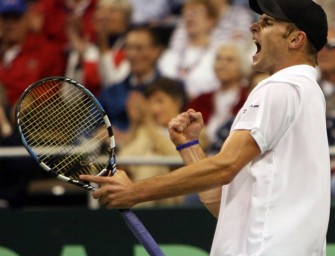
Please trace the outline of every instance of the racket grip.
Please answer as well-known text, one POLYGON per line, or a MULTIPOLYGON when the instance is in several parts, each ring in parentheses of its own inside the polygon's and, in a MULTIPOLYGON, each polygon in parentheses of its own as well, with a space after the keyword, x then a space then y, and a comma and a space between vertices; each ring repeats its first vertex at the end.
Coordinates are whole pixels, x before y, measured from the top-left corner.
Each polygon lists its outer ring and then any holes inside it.
POLYGON ((138 218, 132 211, 123 209, 124 210, 119 210, 120 213, 126 223, 132 232, 133 234, 137 239, 144 247, 149 254, 151 256, 165 256, 165 255, 161 249, 155 241, 149 232, 138 218))

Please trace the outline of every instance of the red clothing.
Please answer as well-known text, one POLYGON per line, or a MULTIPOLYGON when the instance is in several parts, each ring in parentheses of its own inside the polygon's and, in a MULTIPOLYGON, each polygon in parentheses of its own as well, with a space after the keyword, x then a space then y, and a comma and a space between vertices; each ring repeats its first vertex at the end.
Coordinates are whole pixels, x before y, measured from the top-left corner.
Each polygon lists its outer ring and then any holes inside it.
MULTIPOLYGON (((202 94, 193 100, 189 103, 187 109, 190 108, 202 113, 204 124, 208 124, 208 122, 210 118, 214 111, 214 98, 215 92, 212 92, 208 93, 202 94)), ((231 112, 234 117, 235 116, 243 105, 248 96, 249 92, 249 89, 245 86, 241 86, 239 97, 237 104, 232 107, 231 112)))
POLYGON ((11 107, 15 106, 16 103, 23 91, 31 84, 36 81, 49 76, 57 76, 63 74, 64 66, 62 55, 57 50, 58 48, 53 44, 45 40, 42 36, 35 34, 29 34, 25 42, 22 46, 21 50, 12 62, 7 66, 4 65, 2 57, 0 60, 0 84, 5 88, 7 104, 11 107))
MULTIPOLYGON (((43 34, 50 40, 57 43, 63 50, 67 48, 67 44, 66 27, 67 19, 71 14, 71 10, 68 9, 65 3, 65 0, 43 0, 43 4, 42 9, 45 14, 44 21, 43 34)), ((95 41, 95 29, 93 23, 93 17, 97 0, 92 0, 88 6, 81 17, 81 26, 84 37, 93 42, 95 41)))
POLYGON ((83 63, 84 67, 84 74, 83 85, 89 90, 96 96, 98 96, 100 92, 100 85, 101 83, 99 73, 99 67, 97 62, 88 61, 83 63))

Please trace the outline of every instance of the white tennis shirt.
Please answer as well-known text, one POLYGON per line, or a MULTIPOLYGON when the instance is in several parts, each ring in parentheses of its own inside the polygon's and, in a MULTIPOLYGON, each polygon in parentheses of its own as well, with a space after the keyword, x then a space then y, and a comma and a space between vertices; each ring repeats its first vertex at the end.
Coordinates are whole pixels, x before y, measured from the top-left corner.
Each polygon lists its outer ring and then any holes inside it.
POLYGON ((257 85, 235 119, 232 130, 244 129, 249 130, 260 148, 262 153, 258 158, 243 168, 231 183, 223 187, 220 213, 211 252, 211 256, 324 256, 330 206, 330 170, 329 151, 326 132, 325 109, 325 102, 323 94, 316 81, 317 71, 313 67, 306 65, 298 65, 281 70, 257 85))

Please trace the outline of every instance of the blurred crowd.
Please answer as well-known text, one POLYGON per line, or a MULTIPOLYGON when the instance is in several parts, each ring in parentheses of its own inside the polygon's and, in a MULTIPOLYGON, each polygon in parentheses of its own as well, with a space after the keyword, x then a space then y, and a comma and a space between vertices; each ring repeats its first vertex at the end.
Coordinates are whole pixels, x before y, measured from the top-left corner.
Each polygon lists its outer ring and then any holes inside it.
MULTIPOLYGON (((118 156, 179 156, 175 147, 169 139, 167 128, 169 120, 187 108, 192 108, 203 113, 205 128, 200 142, 209 155, 218 152, 229 132, 232 121, 250 92, 267 74, 253 72, 249 66, 255 49, 248 26, 258 18, 248 9, 248 0, 0 0, 0 146, 6 147, 21 145, 14 121, 15 106, 24 89, 37 80, 50 76, 67 76, 83 84, 98 98, 111 120, 116 139, 118 156)), ((319 0, 328 12, 329 24, 329 40, 319 57, 320 84, 326 94, 329 144, 335 147, 335 0, 319 0)), ((18 207, 23 206, 27 185, 31 180, 31 171, 37 167, 30 159, 13 160, 0 158, 0 204, 18 207)), ((172 171, 172 166, 146 166, 128 165, 123 167, 134 180, 172 171)), ((151 202, 139 206, 180 205, 194 199, 187 197, 151 202)), ((335 194, 335 163, 333 173, 333 191, 335 194)))

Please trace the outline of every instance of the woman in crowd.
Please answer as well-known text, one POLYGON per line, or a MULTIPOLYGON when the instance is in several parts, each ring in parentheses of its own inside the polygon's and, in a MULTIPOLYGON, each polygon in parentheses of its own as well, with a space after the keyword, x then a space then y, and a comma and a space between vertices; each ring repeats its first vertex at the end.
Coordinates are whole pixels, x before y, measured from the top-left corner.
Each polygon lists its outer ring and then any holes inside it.
POLYGON ((184 82, 188 98, 191 99, 203 93, 212 91, 217 89, 218 84, 211 65, 215 55, 215 48, 211 43, 211 38, 212 32, 217 21, 218 15, 214 5, 210 2, 206 0, 186 0, 183 6, 182 13, 182 19, 185 26, 187 37, 186 43, 180 48, 168 48, 163 54, 159 62, 159 68, 163 75, 173 79, 178 79, 184 82))
MULTIPOLYGON (((178 156, 178 153, 169 137, 167 128, 170 120, 184 109, 185 101, 185 93, 182 85, 173 80, 165 78, 159 78, 147 88, 144 95, 145 99, 141 105, 141 111, 138 111, 138 106, 135 101, 128 100, 128 111, 131 121, 131 131, 127 141, 122 147, 118 153, 118 157, 127 156, 142 156, 146 157, 155 156, 178 156)), ((138 180, 165 173, 171 171, 171 167, 162 165, 132 165, 124 167, 133 179, 138 180)), ((173 205, 182 203, 182 197, 175 198, 140 204, 139 207, 150 206, 173 205)))
POLYGON ((227 42, 219 47, 216 53, 214 64, 214 71, 220 83, 220 88, 215 91, 203 94, 193 100, 189 104, 189 108, 192 108, 202 113, 206 129, 206 136, 208 144, 208 149, 211 149, 215 144, 220 143, 220 148, 223 141, 218 139, 218 133, 220 128, 234 117, 242 106, 249 92, 247 85, 247 77, 249 73, 249 64, 245 57, 246 55, 242 48, 232 42, 227 42))
MULTIPOLYGON (((218 17, 210 39, 212 44, 216 44, 221 43, 225 41, 229 41, 234 40, 234 42, 243 45, 250 41, 250 34, 249 27, 253 20, 253 17, 249 9, 240 5, 233 4, 231 0, 208 0, 214 7, 218 12, 218 17)), ((176 49, 184 48, 187 43, 187 28, 185 22, 181 19, 173 33, 170 43, 170 47, 176 49)))

